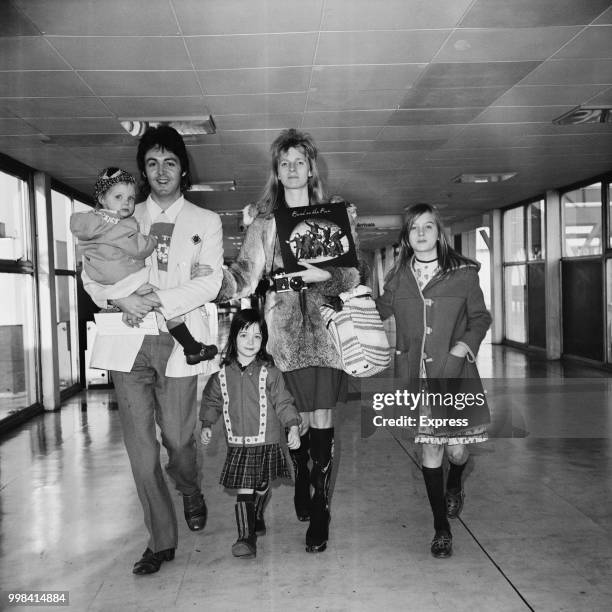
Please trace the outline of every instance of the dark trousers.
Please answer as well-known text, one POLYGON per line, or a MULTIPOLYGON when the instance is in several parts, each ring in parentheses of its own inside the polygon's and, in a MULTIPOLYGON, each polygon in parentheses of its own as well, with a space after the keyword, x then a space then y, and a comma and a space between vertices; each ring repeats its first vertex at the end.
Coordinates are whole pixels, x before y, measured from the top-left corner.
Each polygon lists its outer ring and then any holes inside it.
POLYGON ((183 495, 191 495, 199 491, 194 432, 197 418, 196 394, 197 376, 170 378, 165 376, 166 365, 175 340, 167 333, 160 333, 159 337, 147 334, 130 373, 112 371, 112 377, 115 387, 124 438, 139 498, 143 507, 145 523, 150 535, 148 547, 154 552, 177 547, 177 521, 172 498, 163 475, 160 459, 160 448, 156 433, 156 424, 160 426, 162 442, 168 453, 169 459, 166 469, 183 495))

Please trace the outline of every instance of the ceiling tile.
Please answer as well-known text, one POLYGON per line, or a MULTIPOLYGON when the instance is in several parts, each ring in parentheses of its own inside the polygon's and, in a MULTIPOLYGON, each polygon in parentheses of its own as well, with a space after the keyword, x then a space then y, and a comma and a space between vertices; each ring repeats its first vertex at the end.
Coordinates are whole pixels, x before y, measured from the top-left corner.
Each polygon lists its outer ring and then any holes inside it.
POLYGON ((43 37, 0 37, 0 70, 67 70, 69 67, 61 58, 49 45, 43 37))
POLYGON ((489 123, 498 124, 509 123, 550 122, 565 111, 565 107, 561 106, 557 107, 550 106, 548 107, 492 107, 485 110, 477 117, 474 119, 474 123, 489 123))
POLYGON ((123 37, 109 36, 107 37, 53 37, 49 39, 51 43, 73 68, 80 70, 187 70, 192 68, 182 39, 178 37, 123 37))
POLYGON ((35 27, 33 23, 11 4, 5 2, 2 8, 2 18, 0 21, 0 36, 35 36, 40 35, 40 31, 35 27))
POLYGON ((321 29, 334 31, 351 30, 376 30, 446 28, 454 27, 467 8, 473 0, 437 0, 433 2, 429 0, 385 0, 383 11, 379 3, 368 0, 332 0, 325 3, 321 29))
POLYGON ((118 96, 171 96, 179 91, 182 96, 193 96, 201 93, 195 74, 191 71, 149 71, 145 72, 129 71, 83 71, 78 74, 88 83, 96 95, 103 97, 118 96))
POLYGON ((307 131, 318 141, 329 140, 337 141, 338 140, 374 140, 381 128, 378 126, 360 126, 349 128, 338 127, 328 128, 311 128, 307 131))
POLYGON ((426 70, 418 83, 419 87, 443 88, 454 87, 464 88, 469 87, 476 87, 513 86, 538 66, 541 62, 477 62, 475 63, 432 63, 426 70))
POLYGON ((610 7, 601 14, 597 19, 593 21, 593 24, 599 24, 597 25, 606 24, 608 25, 612 24, 612 7, 610 7))
POLYGON ((589 27, 582 31, 579 35, 556 54, 554 59, 565 58, 587 59, 594 58, 612 58, 612 25, 610 26, 597 26, 589 27))
POLYGON ((230 96, 206 96, 205 99, 207 105, 211 110, 214 115, 249 114, 276 114, 302 112, 306 103, 306 93, 276 93, 274 94, 234 95, 230 96))
POLYGON ((569 85, 559 86, 550 85, 544 86, 526 86, 520 85, 510 89, 493 103, 494 106, 535 106, 558 105, 577 105, 587 100, 604 89, 601 85, 579 85, 573 86, 569 85))
POLYGON ((101 2, 97 0, 13 0, 14 4, 44 33, 50 35, 74 35, 78 36, 93 35, 177 35, 179 31, 168 0, 105 0, 101 2))
POLYGON ((4 136, 9 135, 19 135, 36 134, 40 131, 30 123, 26 122, 21 119, 5 118, 7 119, 0 119, 0 135, 4 136))
POLYGON ((276 129, 278 130, 290 127, 299 127, 303 115, 299 113, 286 113, 284 114, 248 114, 226 115, 215 115, 214 118, 218 132, 229 130, 255 130, 276 129))
POLYGON ((609 6, 609 0, 592 0, 576 2, 576 0, 514 0, 510 2, 506 0, 477 0, 461 23, 461 27, 491 28, 552 26, 565 25, 587 25, 609 6))
POLYGON ((27 71, 23 72, 0 72, 0 104, 2 97, 59 97, 67 95, 73 96, 86 96, 91 95, 91 91, 83 83, 72 71, 27 71))
POLYGON ((303 32, 319 30, 323 0, 310 0, 306 2, 288 2, 284 0, 268 0, 256 2, 246 2, 242 0, 225 0, 213 3, 196 0, 172 0, 182 32, 186 35, 205 35, 289 32, 303 32))
MULTIPOLYGON (((423 151, 386 151, 380 152, 376 151, 367 153, 362 162, 362 168, 369 170, 374 170, 379 169, 387 172, 391 170, 401 169, 408 167, 423 157, 423 151)), ((394 180, 401 178, 396 176, 394 180)))
POLYGON ((223 95, 306 91, 309 86, 311 70, 310 66, 300 67, 264 68, 246 69, 201 71, 198 73, 205 93, 211 95, 219 94, 223 95))
POLYGON ((507 147, 518 146, 518 141, 529 130, 528 126, 521 124, 471 124, 464 127, 452 137, 448 139, 445 148, 463 149, 468 148, 473 148, 477 154, 481 154, 481 149, 487 147, 507 147))
POLYGON ((612 106, 612 88, 608 88, 592 98, 591 97, 588 101, 589 104, 597 104, 608 105, 612 106))
POLYGON ((398 107, 406 94, 405 90, 393 90, 377 91, 369 90, 363 91, 351 90, 326 92, 311 91, 308 96, 306 111, 347 110, 373 110, 394 109, 398 107))
POLYGON ((159 97, 153 96, 151 97, 105 97, 103 100, 113 113, 119 117, 159 117, 169 116, 173 117, 186 116, 199 116, 211 114, 202 96, 171 96, 159 97))
POLYGON ((388 125, 409 125, 413 124, 417 125, 440 124, 444 125, 469 123, 475 117, 481 113, 482 108, 462 108, 457 109, 404 109, 396 111, 392 116, 388 125))
POLYGON ((398 64, 383 66, 377 65, 373 66, 365 65, 335 66, 313 66, 310 86, 311 90, 326 91, 342 91, 353 88, 358 84, 360 90, 380 90, 403 89, 411 87, 424 70, 427 64, 398 64))
POLYGON ((387 141, 400 140, 405 138, 410 139, 414 139, 419 138, 427 140, 445 140, 462 130, 462 126, 454 125, 416 125, 390 125, 384 128, 378 137, 378 141, 383 140, 387 141))
POLYGON ((394 111, 390 110, 378 111, 373 110, 371 111, 340 111, 318 112, 306 112, 303 117, 302 128, 309 129, 315 127, 341 127, 364 126, 372 126, 385 125, 394 111))
POLYGON ((544 60, 556 52, 568 41, 580 31, 579 27, 534 28, 494 29, 481 30, 477 29, 462 29, 454 31, 436 57, 436 61, 444 62, 505 61, 544 60))
POLYGON ((14 115, 27 118, 28 117, 107 117, 112 114, 99 99, 94 97, 76 97, 72 98, 0 98, 0 113, 9 112, 14 115))
POLYGON ((276 137, 280 130, 278 129, 274 129, 270 130, 246 130, 224 131, 219 134, 221 143, 224 145, 249 144, 257 144, 255 143, 267 144, 271 143, 276 137))
POLYGON ((374 140, 347 140, 345 141, 321 141, 318 146, 320 153, 333 152, 366 152, 371 150, 375 142, 374 140))
POLYGON ((210 36, 186 38, 186 43, 194 65, 197 69, 220 69, 295 66, 312 66, 317 33, 297 33, 295 34, 245 35, 241 36, 210 36))
POLYGON ((413 151, 430 150, 435 149, 443 145, 447 141, 443 140, 429 140, 413 139, 391 140, 382 140, 378 139, 372 149, 374 151, 413 151))
POLYGON ((413 30, 411 31, 377 31, 355 32, 321 32, 316 52, 315 65, 362 64, 399 64, 428 62, 432 59, 448 35, 449 30, 413 30))
POLYGON ((399 108, 451 108, 484 107, 489 105, 507 90, 507 86, 499 87, 443 88, 427 88, 417 87, 409 90, 406 94, 399 108))
POLYGON ((29 124, 36 128, 41 133, 50 135, 57 134, 86 134, 125 133, 119 122, 112 118, 33 118, 28 120, 29 124))
POLYGON ((612 84, 612 59, 589 60, 571 59, 563 60, 550 60, 542 64, 532 72, 522 81, 520 85, 568 85, 591 84, 612 84))

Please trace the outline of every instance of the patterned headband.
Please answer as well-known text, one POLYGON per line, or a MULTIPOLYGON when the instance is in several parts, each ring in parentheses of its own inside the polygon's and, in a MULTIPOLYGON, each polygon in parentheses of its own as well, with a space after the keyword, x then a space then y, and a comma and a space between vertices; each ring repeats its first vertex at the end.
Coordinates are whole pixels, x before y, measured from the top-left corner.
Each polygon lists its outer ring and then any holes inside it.
POLYGON ((99 202, 99 198, 104 195, 109 188, 118 183, 136 184, 136 182, 133 176, 124 170, 116 167, 110 167, 103 170, 98 176, 94 188, 94 198, 97 205, 99 202))

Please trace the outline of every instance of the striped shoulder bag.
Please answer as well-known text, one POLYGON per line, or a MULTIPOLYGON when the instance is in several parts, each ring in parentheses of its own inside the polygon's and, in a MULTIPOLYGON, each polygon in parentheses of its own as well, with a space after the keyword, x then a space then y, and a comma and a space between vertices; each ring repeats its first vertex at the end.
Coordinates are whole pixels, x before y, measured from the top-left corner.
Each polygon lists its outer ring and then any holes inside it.
POLYGON ((331 304, 322 304, 319 309, 333 344, 339 355, 343 370, 354 377, 367 377, 372 376, 386 369, 390 364, 390 348, 384 328, 371 293, 371 289, 360 284, 355 288, 339 295, 341 302, 340 310, 336 308, 331 304))

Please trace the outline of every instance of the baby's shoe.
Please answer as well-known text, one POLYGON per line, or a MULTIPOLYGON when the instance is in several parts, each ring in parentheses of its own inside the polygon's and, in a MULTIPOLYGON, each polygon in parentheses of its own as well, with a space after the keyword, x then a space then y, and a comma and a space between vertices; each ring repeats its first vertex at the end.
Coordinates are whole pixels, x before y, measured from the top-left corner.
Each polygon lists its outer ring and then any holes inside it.
POLYGON ((195 365, 203 361, 210 360, 214 358, 218 353, 218 349, 216 345, 206 345, 202 343, 199 343, 200 348, 199 352, 195 353, 185 354, 187 364, 191 365, 195 365))

